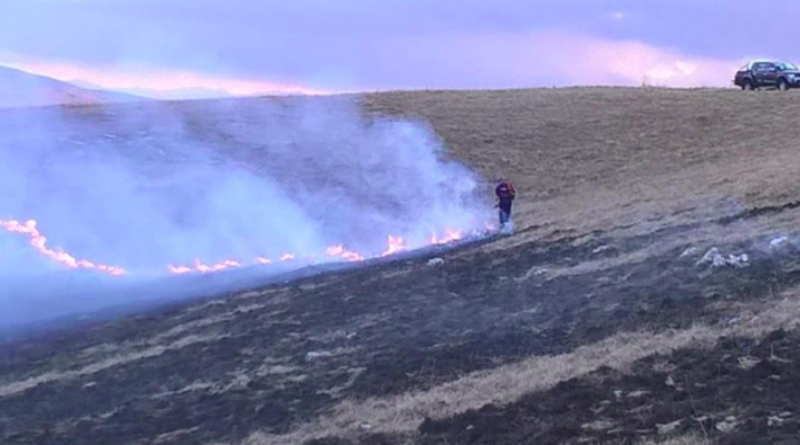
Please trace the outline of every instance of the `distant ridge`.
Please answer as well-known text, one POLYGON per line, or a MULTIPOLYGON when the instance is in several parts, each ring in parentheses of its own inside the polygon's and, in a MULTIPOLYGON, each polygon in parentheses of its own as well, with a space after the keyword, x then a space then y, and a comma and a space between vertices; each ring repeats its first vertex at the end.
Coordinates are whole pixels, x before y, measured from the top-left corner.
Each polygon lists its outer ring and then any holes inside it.
POLYGON ((132 102, 141 101, 147 99, 130 94, 101 90, 86 89, 73 84, 7 67, 0 65, 0 108, 45 106, 52 105, 86 104, 132 102))

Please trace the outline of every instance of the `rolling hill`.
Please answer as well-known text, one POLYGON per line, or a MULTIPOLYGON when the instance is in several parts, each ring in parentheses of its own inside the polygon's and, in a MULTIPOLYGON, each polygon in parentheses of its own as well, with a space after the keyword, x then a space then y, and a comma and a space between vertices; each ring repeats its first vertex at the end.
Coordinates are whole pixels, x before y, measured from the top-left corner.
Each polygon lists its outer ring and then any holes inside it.
POLYGON ((140 101, 144 99, 128 94, 82 88, 72 84, 47 77, 33 74, 11 68, 0 66, 0 108, 59 105, 92 104, 140 101))
MULTIPOLYGON (((448 155, 464 161, 487 178, 503 176, 513 180, 519 193, 514 236, 490 238, 443 252, 299 279, 42 335, 0 346, 0 441, 5 445, 140 444, 322 445, 371 444, 564 444, 759 445, 796 443, 800 419, 796 402, 800 396, 800 249, 797 222, 800 217, 800 130, 795 121, 800 109, 800 95, 724 90, 679 90, 636 88, 576 88, 547 90, 382 93, 358 97, 365 114, 412 117, 429 123, 449 147, 448 155)), ((202 102, 172 105, 208 139, 233 150, 246 146, 247 137, 217 132, 215 106, 202 102)), ((101 110, 76 110, 75 119, 93 122, 101 110)), ((240 104, 277 99, 241 99, 240 104)))

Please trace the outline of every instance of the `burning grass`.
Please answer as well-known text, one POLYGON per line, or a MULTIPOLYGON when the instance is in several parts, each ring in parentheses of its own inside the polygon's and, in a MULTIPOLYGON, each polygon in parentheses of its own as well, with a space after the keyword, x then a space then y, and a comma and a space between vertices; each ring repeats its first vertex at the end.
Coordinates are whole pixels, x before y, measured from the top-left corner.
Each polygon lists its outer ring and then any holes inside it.
MULTIPOLYGON (((0 228, 10 233, 20 234, 29 238, 30 245, 41 255, 55 262, 72 269, 86 269, 114 276, 122 276, 128 273, 124 268, 95 262, 83 259, 77 259, 71 254, 60 249, 54 249, 47 246, 48 238, 38 230, 38 222, 34 220, 29 220, 24 223, 16 220, 0 220, 0 228)), ((322 257, 330 261, 363 262, 370 258, 387 257, 425 246, 408 246, 403 237, 388 235, 387 240, 387 249, 378 255, 366 256, 361 253, 347 250, 343 245, 337 245, 327 248, 323 256, 311 255, 306 258, 301 258, 295 253, 285 253, 279 259, 275 260, 262 256, 257 256, 251 264, 257 266, 269 266, 276 262, 288 263, 300 260, 306 264, 320 263, 322 257)), ((209 265, 198 259, 191 265, 168 265, 164 268, 172 275, 205 274, 217 273, 245 267, 246 263, 233 259, 227 259, 209 265)), ((461 230, 447 228, 442 236, 435 233, 431 235, 429 245, 436 246, 451 244, 462 240, 464 236, 461 230)))
MULTIPOLYGON (((516 216, 518 235, 442 255, 445 264, 434 268, 412 259, 258 290, 138 320, 109 325, 58 344, 59 348, 25 351, 7 369, 0 403, 11 419, 7 425, 20 443, 47 443, 48 438, 32 433, 57 422, 64 427, 58 438, 80 442, 93 441, 187 443, 299 444, 306 440, 332 435, 369 442, 371 435, 385 434, 388 443, 412 443, 425 438, 419 427, 426 421, 443 424, 491 405, 499 412, 531 394, 537 397, 556 390, 569 401, 569 382, 592 380, 605 368, 623 375, 654 354, 712 350, 722 335, 756 339, 779 328, 796 329, 800 313, 796 288, 776 298, 773 293, 797 284, 797 266, 789 256, 772 258, 764 254, 752 270, 707 272, 677 258, 684 246, 757 240, 796 226, 797 210, 787 203, 800 193, 797 170, 800 130, 789 121, 800 112, 800 103, 787 96, 744 95, 725 91, 662 91, 574 89, 551 91, 390 93, 361 99, 371 112, 407 115, 429 121, 451 149, 450 154, 481 170, 486 177, 501 175, 512 178, 520 192, 516 216), (195 350, 168 350, 155 354, 182 337, 210 337, 195 350), (76 370, 99 382, 96 395, 77 388, 84 384, 76 370), (77 394, 87 399, 77 415, 67 402, 77 394), (106 400, 120 400, 119 412, 107 419, 106 400), (760 218, 746 216, 752 206, 774 210, 760 218), (133 344, 154 356, 137 357, 133 344), (76 428, 78 416, 95 419, 76 428), (149 404, 152 395, 161 395, 158 405, 149 404), (762 114, 776 119, 751 120, 762 114)), ((624 421, 587 412, 574 426, 587 436, 624 421)), ((678 438, 644 443, 648 445, 707 445, 703 438, 680 429, 678 438)), ((333 245, 325 255, 357 258, 346 245, 333 245)), ((394 240, 384 251, 402 251, 408 243, 394 240)), ((442 232, 428 241, 434 245, 450 236, 442 232)))

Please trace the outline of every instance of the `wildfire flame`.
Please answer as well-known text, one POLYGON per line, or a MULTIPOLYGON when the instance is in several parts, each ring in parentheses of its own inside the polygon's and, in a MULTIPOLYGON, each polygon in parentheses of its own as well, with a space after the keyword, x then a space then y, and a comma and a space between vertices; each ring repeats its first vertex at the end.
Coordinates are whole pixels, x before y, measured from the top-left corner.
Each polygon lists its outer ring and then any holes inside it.
POLYGON ((366 260, 361 254, 354 252, 348 251, 341 245, 333 246, 328 248, 326 252, 328 256, 341 258, 351 262, 358 262, 366 260))
POLYGON ((47 247, 47 238, 38 230, 37 221, 32 220, 22 223, 16 220, 0 220, 0 227, 10 232, 24 235, 28 237, 32 246, 42 255, 67 267, 73 269, 82 269, 93 270, 115 276, 125 275, 126 272, 124 268, 97 263, 86 260, 76 258, 64 251, 47 247))
POLYGON ((451 229, 446 229, 444 236, 440 238, 434 233, 429 241, 433 245, 440 245, 447 244, 463 239, 463 234, 461 230, 451 229))
MULTIPOLYGON (((76 258, 63 250, 47 248, 47 238, 39 231, 35 220, 30 220, 24 223, 14 220, 0 220, 0 228, 12 233, 22 234, 28 237, 32 246, 42 255, 71 269, 87 269, 115 276, 127 275, 127 271, 123 268, 76 258)), ((243 263, 237 260, 229 259, 213 264, 206 264, 197 258, 192 265, 168 265, 166 270, 175 275, 183 275, 199 273, 206 274, 244 267, 243 263)), ((336 245, 328 248, 325 253, 329 257, 352 262, 366 261, 367 257, 360 253, 348 250, 344 245, 336 245)), ((446 229, 443 236, 433 234, 429 240, 431 245, 443 245, 452 243, 463 239, 463 231, 455 229, 446 229)), ((387 239, 387 249, 379 256, 387 257, 410 249, 403 237, 389 235, 387 239)), ((266 266, 275 263, 272 259, 259 256, 254 259, 253 264, 266 266)), ((278 259, 282 262, 288 262, 298 260, 298 256, 292 253, 286 253, 278 259)))
POLYGON ((387 250, 382 253, 382 257, 390 256, 403 251, 406 250, 406 246, 402 237, 395 237, 389 234, 388 239, 388 246, 387 250))
POLYGON ((205 264, 199 260, 195 260, 193 267, 168 265, 168 270, 172 273, 178 275, 183 275, 196 272, 203 273, 208 273, 219 272, 230 269, 243 267, 240 262, 233 260, 227 260, 214 264, 209 265, 205 264))

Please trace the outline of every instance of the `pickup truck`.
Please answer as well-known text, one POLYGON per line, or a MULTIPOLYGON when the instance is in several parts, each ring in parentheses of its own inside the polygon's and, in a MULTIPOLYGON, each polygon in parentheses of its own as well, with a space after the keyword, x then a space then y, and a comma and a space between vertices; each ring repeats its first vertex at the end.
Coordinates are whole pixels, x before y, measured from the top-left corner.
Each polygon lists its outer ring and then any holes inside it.
POLYGON ((749 63, 741 68, 736 74, 733 82, 743 90, 750 90, 767 87, 785 91, 794 88, 800 88, 800 70, 796 65, 787 62, 769 61, 755 61, 749 63))

